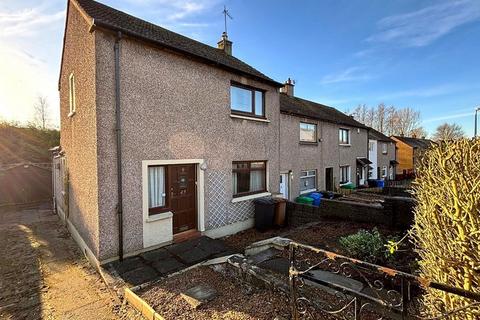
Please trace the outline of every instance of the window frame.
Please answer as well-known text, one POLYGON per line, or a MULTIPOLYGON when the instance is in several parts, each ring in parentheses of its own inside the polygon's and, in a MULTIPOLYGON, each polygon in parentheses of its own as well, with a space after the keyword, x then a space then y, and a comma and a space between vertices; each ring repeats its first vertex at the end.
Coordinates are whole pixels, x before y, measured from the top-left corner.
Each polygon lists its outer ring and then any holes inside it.
POLYGON ((339 144, 342 145, 350 145, 350 141, 351 139, 350 134, 350 130, 345 128, 339 128, 339 144), (343 134, 340 133, 345 132, 347 133, 347 141, 343 140, 343 134))
POLYGON ((307 189, 305 190, 300 190, 300 194, 303 194, 315 191, 319 190, 318 189, 318 183, 317 178, 318 174, 317 169, 310 169, 306 170, 301 170, 299 175, 300 189, 301 189, 302 181, 302 179, 311 178, 311 177, 315 177, 314 182, 315 180, 315 183, 314 188, 307 189), (315 175, 309 175, 309 172, 311 172, 314 171, 315 173, 315 175), (302 176, 302 172, 303 174, 304 172, 308 174, 306 176, 302 176))
MULTIPOLYGON (((163 167, 164 169, 164 173, 165 195, 165 202, 164 206, 152 208, 148 207, 148 215, 149 217, 154 215, 171 211, 170 204, 170 198, 168 190, 167 191, 168 187, 169 169, 168 171, 169 166, 167 165, 147 165, 147 182, 148 180, 149 168, 152 167, 163 167)), ((148 183, 147 184, 147 195, 150 191, 149 187, 150 187, 148 183)))
POLYGON ((244 116, 262 119, 266 119, 266 111, 265 100, 266 90, 261 89, 251 86, 246 85, 232 81, 231 80, 230 87, 230 106, 231 114, 239 115, 244 116), (232 103, 231 88, 234 87, 250 91, 251 97, 252 108, 250 112, 240 111, 242 110, 237 110, 232 108, 232 103), (255 114, 256 107, 255 102, 256 102, 255 95, 256 91, 261 92, 262 96, 262 115, 255 114))
POLYGON ((75 78, 74 73, 70 73, 68 80, 69 81, 68 85, 69 89, 69 112, 68 116, 70 117, 74 115, 76 112, 76 97, 75 78))
POLYGON ((232 196, 233 198, 237 198, 251 195, 263 193, 268 192, 267 181, 267 160, 248 160, 244 161, 232 161, 232 174, 232 176, 234 172, 243 172, 260 171, 264 171, 264 187, 262 190, 243 192, 238 193, 234 194, 232 188, 232 196), (255 168, 252 170, 251 165, 253 163, 257 163, 260 162, 264 163, 264 167, 263 169, 259 169, 255 168), (242 163, 240 164, 248 163, 248 168, 236 169, 233 168, 234 163, 235 164, 239 164, 242 163))
POLYGON ((388 144, 386 142, 382 142, 382 154, 386 155, 387 153, 388 155, 388 144))
POLYGON ((299 124, 299 140, 301 143, 312 144, 317 144, 318 136, 318 127, 316 123, 313 123, 304 121, 300 121, 299 124), (313 141, 311 140, 302 140, 301 137, 301 128, 302 124, 309 125, 313 125, 315 130, 314 131, 314 137, 313 141))
POLYGON ((339 166, 340 171, 339 178, 339 183, 340 185, 350 183, 351 181, 351 169, 350 165, 342 165, 344 166, 339 166), (347 170, 346 174, 347 176, 347 181, 342 180, 342 169, 343 169, 346 168, 347 170))
POLYGON ((387 178, 388 176, 388 168, 387 166, 383 166, 381 169, 381 174, 380 172, 381 178, 387 178))

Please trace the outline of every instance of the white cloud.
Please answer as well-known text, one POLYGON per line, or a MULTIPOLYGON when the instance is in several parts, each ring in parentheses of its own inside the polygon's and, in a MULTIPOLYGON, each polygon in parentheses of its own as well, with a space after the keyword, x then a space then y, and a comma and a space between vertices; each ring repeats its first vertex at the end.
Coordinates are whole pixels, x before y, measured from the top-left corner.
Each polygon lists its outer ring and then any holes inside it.
POLYGON ((422 121, 424 124, 429 123, 443 121, 453 119, 464 118, 469 117, 473 117, 474 115, 474 111, 469 111, 471 112, 463 112, 445 115, 443 116, 434 117, 426 119, 423 121, 422 121))
POLYGON ((467 23, 480 19, 480 1, 476 0, 462 0, 458 1, 451 1, 435 4, 417 11, 404 14, 394 15, 381 19, 378 24, 380 31, 366 40, 373 42, 392 42, 409 47, 419 47, 428 45, 437 39, 447 34, 456 28, 467 23))
POLYGON ((405 90, 394 92, 389 93, 379 96, 380 99, 392 99, 406 97, 417 97, 426 98, 438 96, 446 95, 462 91, 468 89, 472 89, 479 86, 462 85, 454 84, 441 84, 443 85, 438 85, 424 88, 420 88, 405 90))
POLYGON ((365 68, 361 67, 352 67, 344 70, 340 72, 324 76, 320 82, 320 84, 328 84, 344 82, 362 81, 369 80, 375 77, 365 72, 365 68))
POLYGON ((65 10, 53 13, 47 13, 41 12, 37 9, 30 9, 17 12, 0 12, 0 37, 30 36, 37 32, 46 25, 52 24, 63 19, 65 15, 65 10))

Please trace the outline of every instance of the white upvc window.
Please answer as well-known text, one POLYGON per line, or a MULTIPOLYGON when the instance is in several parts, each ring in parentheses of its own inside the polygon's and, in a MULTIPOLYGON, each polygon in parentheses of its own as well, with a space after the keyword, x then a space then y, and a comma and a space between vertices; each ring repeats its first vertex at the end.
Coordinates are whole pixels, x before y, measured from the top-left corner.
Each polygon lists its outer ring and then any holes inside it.
POLYGON ((346 165, 348 166, 340 166, 340 184, 345 184, 349 182, 350 182, 350 166, 346 165))
POLYGON ((309 142, 313 143, 317 142, 317 125, 312 123, 300 122, 300 141, 303 142, 309 142))
POLYGON ((167 171, 165 166, 159 166, 156 165, 152 166, 148 166, 148 207, 150 215, 158 213, 165 212, 167 205, 167 196, 165 188, 167 171))
POLYGON ((69 112, 68 116, 70 117, 74 115, 76 111, 76 102, 75 83, 75 78, 73 73, 71 73, 69 77, 69 112))
POLYGON ((382 152, 383 154, 387 154, 388 152, 388 147, 387 143, 382 143, 382 152))
POLYGON ((383 166, 381 172, 381 176, 382 178, 386 178, 388 176, 387 167, 385 166, 383 166))
POLYGON ((350 143, 350 131, 347 129, 340 128, 339 131, 339 142, 340 144, 349 145, 350 143))
POLYGON ((306 171, 301 171, 300 176, 300 194, 311 192, 317 190, 317 185, 316 170, 304 170, 306 171))

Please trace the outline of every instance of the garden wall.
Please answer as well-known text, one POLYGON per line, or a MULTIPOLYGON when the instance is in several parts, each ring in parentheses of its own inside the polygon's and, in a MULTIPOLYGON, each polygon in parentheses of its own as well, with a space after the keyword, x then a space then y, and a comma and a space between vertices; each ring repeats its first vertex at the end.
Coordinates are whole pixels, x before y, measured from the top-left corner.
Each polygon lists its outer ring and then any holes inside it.
POLYGON ((346 220, 358 222, 368 222, 385 225, 397 229, 408 229, 413 221, 413 210, 414 202, 412 199, 403 197, 386 197, 384 204, 367 204, 350 201, 323 199, 319 207, 291 202, 287 202, 287 214, 288 224, 294 227, 313 222, 319 221, 326 218, 335 219, 346 220))

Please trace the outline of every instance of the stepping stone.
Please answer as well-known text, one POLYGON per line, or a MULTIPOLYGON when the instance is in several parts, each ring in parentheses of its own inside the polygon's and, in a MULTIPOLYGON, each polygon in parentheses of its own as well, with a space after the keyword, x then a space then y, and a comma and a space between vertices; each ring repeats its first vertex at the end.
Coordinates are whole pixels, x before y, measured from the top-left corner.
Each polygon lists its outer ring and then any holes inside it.
POLYGON ((144 266, 144 264, 143 260, 139 257, 132 257, 124 260, 120 262, 119 260, 115 261, 116 262, 111 263, 111 265, 120 275, 122 274, 144 266))
POLYGON ((208 285, 201 284, 196 286, 189 289, 181 294, 182 298, 194 308, 197 308, 203 304, 214 299, 217 295, 217 291, 208 285))
POLYGON ((142 265, 144 266, 137 269, 129 271, 123 274, 122 275, 122 279, 126 282, 133 286, 136 286, 153 280, 159 277, 159 275, 155 269, 146 265, 142 265))
POLYGON ((228 251, 229 249, 222 240, 212 239, 208 237, 201 237, 197 247, 208 253, 210 255, 214 255, 219 254, 219 253, 228 251))
POLYGON ((184 252, 192 249, 196 247, 203 237, 199 237, 201 238, 198 238, 182 242, 170 245, 165 247, 168 251, 176 255, 178 255, 184 252))
POLYGON ((168 251, 166 249, 160 248, 162 249, 158 249, 151 251, 146 252, 141 254, 140 256, 147 261, 151 262, 155 262, 164 260, 172 258, 172 254, 168 251))
POLYGON ((185 265, 176 259, 172 257, 163 260, 157 261, 153 263, 153 267, 160 273, 163 275, 179 270, 185 267, 185 265))
POLYGON ((189 250, 178 254, 177 256, 181 261, 187 265, 192 265, 208 259, 210 255, 206 252, 199 248, 193 248, 189 250))

